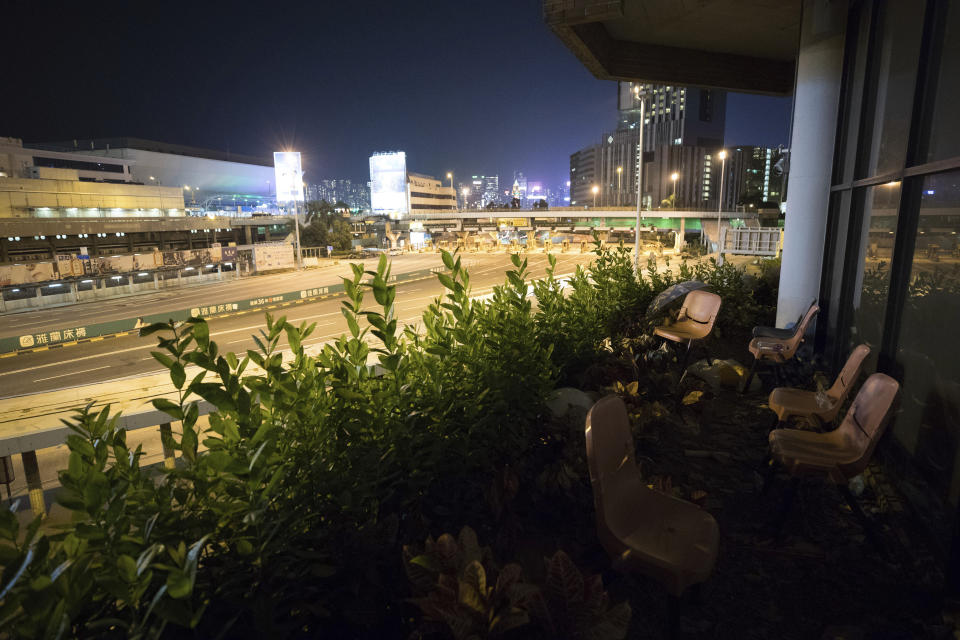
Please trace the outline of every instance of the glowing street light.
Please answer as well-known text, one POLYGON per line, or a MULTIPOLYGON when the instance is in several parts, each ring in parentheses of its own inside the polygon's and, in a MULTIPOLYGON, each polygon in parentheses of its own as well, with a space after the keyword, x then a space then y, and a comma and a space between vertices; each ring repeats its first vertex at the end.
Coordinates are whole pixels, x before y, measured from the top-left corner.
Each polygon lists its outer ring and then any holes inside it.
POLYGON ((670 177, 670 178, 673 183, 673 207, 675 210, 677 205, 676 200, 676 194, 677 182, 679 178, 679 172, 673 172, 670 177))
POLYGON ((599 187, 596 185, 594 185, 591 190, 593 194, 593 206, 596 207, 596 203, 597 195, 599 191, 599 187))
POLYGON ((467 209, 467 198, 470 194, 471 192, 469 187, 463 187, 462 191, 463 203, 463 207, 467 209))
POLYGON ((617 205, 619 206, 621 202, 622 180, 622 173, 623 167, 619 165, 616 169, 618 177, 618 192, 617 205))
POLYGON ((452 172, 448 172, 446 175, 446 176, 450 181, 450 187, 453 188, 453 174, 452 172))
POLYGON ((720 253, 722 248, 720 244, 721 215, 723 200, 723 192, 725 172, 725 160, 727 156, 727 152, 725 150, 721 150, 718 155, 721 160, 721 166, 720 189, 718 199, 718 233, 717 237, 718 245, 718 254, 720 253))

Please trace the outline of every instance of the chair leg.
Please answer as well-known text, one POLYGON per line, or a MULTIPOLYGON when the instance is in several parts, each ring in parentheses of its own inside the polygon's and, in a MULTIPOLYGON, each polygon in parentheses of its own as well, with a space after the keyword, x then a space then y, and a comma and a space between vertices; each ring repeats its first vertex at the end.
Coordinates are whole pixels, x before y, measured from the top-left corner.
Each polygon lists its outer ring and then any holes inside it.
POLYGON ((837 486, 851 510, 864 529, 867 537, 880 555, 886 559, 889 559, 889 555, 885 545, 883 543, 873 519, 864 512, 856 498, 852 493, 847 484, 837 486))
POLYGON ((778 469, 778 465, 772 458, 768 457, 765 460, 761 475, 762 475, 763 483, 761 491, 761 496, 765 496, 767 494, 778 469))
POLYGON ((800 486, 800 478, 792 476, 790 485, 784 497, 782 502, 774 524, 777 538, 782 538, 783 530, 797 496, 800 486))
POLYGON ((680 622, 682 603, 681 598, 668 593, 668 637, 672 640, 677 640, 680 636, 680 622))
POLYGON ((748 391, 753 378, 757 362, 757 358, 754 358, 745 380, 744 384, 741 390, 741 394, 744 394, 748 391))
POLYGON ((686 366, 692 346, 692 340, 688 340, 686 349, 682 358, 680 369, 681 367, 681 372, 685 372, 686 366))

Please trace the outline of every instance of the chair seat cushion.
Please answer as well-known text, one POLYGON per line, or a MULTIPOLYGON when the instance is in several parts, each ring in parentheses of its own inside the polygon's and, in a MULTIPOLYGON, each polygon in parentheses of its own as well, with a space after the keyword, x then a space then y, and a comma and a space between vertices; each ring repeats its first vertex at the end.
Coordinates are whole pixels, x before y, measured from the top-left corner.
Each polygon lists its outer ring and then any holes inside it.
POLYGON ((846 481, 842 468, 860 457, 861 452, 855 443, 848 441, 839 429, 826 433, 818 433, 793 429, 776 429, 769 434, 769 441, 772 456, 792 475, 815 475, 828 477, 838 483, 846 481))
POLYGON ((835 418, 839 406, 835 399, 828 397, 826 407, 820 407, 816 400, 817 392, 785 387, 780 387, 773 390, 770 395, 768 401, 770 407, 777 415, 781 421, 791 416, 816 417, 824 422, 830 422, 835 418))
POLYGON ((614 558, 616 567, 620 570, 639 572, 659 580, 672 594, 679 595, 688 587, 707 580, 715 564, 719 545, 719 530, 716 521, 710 514, 691 503, 641 485, 637 490, 636 508, 627 521, 621 521, 621 533, 617 536, 621 546, 619 558, 614 558))
POLYGON ((782 329, 771 327, 758 326, 753 328, 752 335, 754 337, 759 337, 774 338, 780 340, 788 340, 793 337, 793 336, 797 328, 790 328, 782 329))
POLYGON ((670 340, 678 342, 683 342, 689 340, 701 339, 707 336, 711 327, 709 324, 699 323, 689 319, 676 322, 672 324, 655 328, 655 334, 670 340))

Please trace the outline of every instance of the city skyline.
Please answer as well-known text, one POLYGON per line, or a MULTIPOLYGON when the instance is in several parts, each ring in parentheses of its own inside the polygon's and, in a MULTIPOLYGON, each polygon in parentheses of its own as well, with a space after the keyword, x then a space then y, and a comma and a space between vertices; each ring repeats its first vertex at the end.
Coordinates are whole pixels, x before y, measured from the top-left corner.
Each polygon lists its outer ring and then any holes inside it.
MULTIPOLYGON (((374 3, 375 7, 304 7, 298 20, 288 22, 286 14, 253 14, 242 5, 227 14, 201 4, 190 8, 187 22, 176 9, 159 13, 145 6, 64 7, 53 16, 28 3, 14 3, 9 18, 25 27, 10 34, 12 50, 35 50, 28 35, 41 29, 48 36, 29 67, 11 68, 6 83, 14 90, 0 108, 1 135, 17 136, 31 143, 87 137, 133 136, 238 153, 265 155, 287 147, 302 151, 306 181, 336 178, 364 179, 368 155, 377 149, 406 149, 412 165, 429 174, 510 174, 518 168, 551 184, 566 174, 569 155, 615 125, 615 82, 596 80, 542 24, 539 2, 477 4, 468 21, 463 19, 464 6, 432 2, 401 8, 389 3, 374 3), (69 59, 73 73, 26 101, 35 74, 53 74, 69 59), (113 25, 110 40, 91 39, 88 35, 102 24, 113 25), (257 32, 287 34, 264 47, 254 36, 257 32), (461 72, 480 60, 489 72, 481 83, 477 74, 461 72), (205 33, 201 44, 190 34, 205 33), (335 27, 316 32, 319 23, 335 27)), ((790 99, 730 94, 726 144, 787 145, 790 99)))

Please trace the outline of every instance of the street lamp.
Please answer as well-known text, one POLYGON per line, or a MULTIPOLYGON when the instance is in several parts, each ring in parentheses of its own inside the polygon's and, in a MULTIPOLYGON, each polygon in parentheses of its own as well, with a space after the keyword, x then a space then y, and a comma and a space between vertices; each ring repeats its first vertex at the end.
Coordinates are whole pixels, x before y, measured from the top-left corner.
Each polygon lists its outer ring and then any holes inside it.
POLYGON ((622 166, 618 166, 616 170, 618 177, 618 192, 617 205, 620 206, 621 202, 622 180, 622 170, 623 170, 622 166))
POLYGON ((468 187, 463 187, 462 191, 463 203, 463 208, 467 208, 467 198, 470 194, 470 188, 468 187))
POLYGON ((721 150, 718 155, 721 160, 721 166, 720 187, 718 199, 718 227, 717 244, 718 256, 721 251, 720 237, 721 231, 721 218, 723 191, 725 172, 725 160, 727 156, 727 152, 725 150, 721 150))
POLYGON ((676 195, 677 182, 679 178, 679 172, 673 172, 670 177, 670 178, 673 183, 673 208, 675 209, 677 208, 676 195))
POLYGON ((446 175, 446 176, 450 181, 450 185, 452 189, 453 187, 453 176, 452 172, 448 172, 446 175))
POLYGON ((596 207, 596 201, 599 188, 597 185, 594 185, 591 190, 593 194, 593 207, 596 207))
POLYGON ((642 92, 639 84, 634 84, 633 89, 634 99, 640 101, 640 128, 637 147, 637 182, 635 234, 634 263, 634 273, 639 275, 640 269, 640 234, 642 211, 643 163, 643 152, 645 125, 645 92, 642 92))

